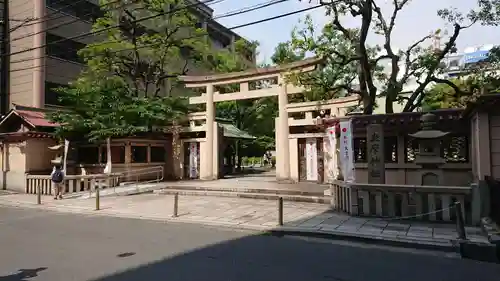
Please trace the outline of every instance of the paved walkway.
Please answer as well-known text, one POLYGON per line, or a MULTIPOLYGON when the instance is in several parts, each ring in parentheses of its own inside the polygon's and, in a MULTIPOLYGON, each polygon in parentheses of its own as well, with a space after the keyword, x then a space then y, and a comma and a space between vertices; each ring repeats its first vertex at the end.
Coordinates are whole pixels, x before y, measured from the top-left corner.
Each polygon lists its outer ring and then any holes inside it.
MULTIPOLYGON (((180 196, 179 201, 178 217, 172 219, 173 209, 173 196, 146 194, 133 196, 107 197, 101 198, 101 211, 95 211, 95 199, 76 199, 54 200, 50 197, 42 197, 42 205, 36 205, 36 195, 18 194, 0 195, 0 205, 16 206, 26 208, 40 208, 73 213, 125 217, 195 223, 263 231, 267 230, 325 235, 387 241, 417 245, 428 245, 446 248, 452 248, 457 237, 454 224, 437 224, 368 218, 351 217, 347 215, 331 212, 328 205, 310 203, 284 202, 284 226, 277 227, 277 202, 266 200, 231 198, 180 196)), ((469 240, 487 243, 487 238, 482 235, 479 228, 471 227, 467 229, 469 240)))
POLYGON ((329 189, 328 185, 323 185, 310 182, 288 183, 281 183, 276 181, 276 176, 275 169, 258 174, 253 174, 230 176, 215 181, 193 180, 189 180, 159 183, 161 185, 175 187, 192 187, 212 189, 244 190, 251 189, 267 190, 274 191, 278 190, 295 191, 303 191, 323 194, 325 190, 329 189))

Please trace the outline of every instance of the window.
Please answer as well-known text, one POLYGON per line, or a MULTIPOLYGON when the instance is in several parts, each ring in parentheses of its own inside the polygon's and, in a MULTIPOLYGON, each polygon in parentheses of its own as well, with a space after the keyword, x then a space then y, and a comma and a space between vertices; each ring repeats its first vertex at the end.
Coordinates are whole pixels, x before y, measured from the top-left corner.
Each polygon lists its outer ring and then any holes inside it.
POLYGON ((150 158, 152 163, 166 162, 166 151, 164 147, 162 146, 152 146, 150 149, 150 158))
POLYGON ((366 163, 367 161, 367 145, 366 138, 354 138, 353 143, 354 157, 354 161, 357 163, 366 163))
POLYGON ((96 164, 98 163, 99 149, 96 145, 95 147, 82 147, 78 148, 78 162, 85 164, 96 164))
POLYGON ((65 13, 76 17, 82 20, 92 22, 99 18, 104 16, 104 12, 97 5, 92 3, 88 1, 60 0, 46 0, 47 7, 61 11, 65 13))
POLYGON ((465 163, 469 162, 469 140, 467 136, 461 135, 453 135, 446 138, 442 141, 441 152, 441 156, 445 159, 447 163, 465 163))
POLYGON ((132 163, 147 163, 148 146, 132 146, 132 163))
MULTIPOLYGON (((113 164, 121 164, 125 163, 125 146, 111 146, 111 159, 113 164)), ((107 163, 107 147, 105 146, 101 146, 101 163, 107 163)))
MULTIPOLYGON (((385 163, 397 163, 397 138, 396 136, 384 137, 384 159, 385 163)), ((354 159, 356 163, 367 163, 368 159, 367 150, 368 149, 367 144, 366 138, 354 138, 353 144, 354 155, 354 159)))
POLYGON ((385 163, 397 163, 398 161, 398 150, 397 146, 398 142, 398 138, 396 136, 393 136, 389 137, 385 137, 384 140, 384 157, 385 163))
POLYGON ((79 50, 85 47, 85 44, 76 41, 68 40, 64 38, 50 33, 46 33, 46 45, 47 43, 46 51, 47 55, 75 62, 82 63, 84 62, 82 58, 77 54, 79 50))
POLYGON ((59 97, 60 93, 55 90, 62 87, 69 87, 66 85, 45 81, 45 104, 50 105, 63 105, 63 102, 59 101, 59 97))
MULTIPOLYGON (((442 140, 440 148, 441 150, 440 154, 446 161, 446 163, 465 163, 469 162, 469 141, 467 136, 459 135, 453 135, 442 140)), ((406 141, 406 162, 414 162, 419 150, 419 143, 417 139, 408 138, 406 141)))

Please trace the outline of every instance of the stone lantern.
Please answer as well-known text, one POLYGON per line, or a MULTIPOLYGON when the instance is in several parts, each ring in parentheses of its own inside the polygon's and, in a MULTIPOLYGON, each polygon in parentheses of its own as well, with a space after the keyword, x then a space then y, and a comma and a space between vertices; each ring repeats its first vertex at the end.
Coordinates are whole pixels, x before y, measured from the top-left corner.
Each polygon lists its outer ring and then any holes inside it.
POLYGON ((422 180, 421 185, 437 185, 442 184, 443 174, 440 166, 446 163, 445 159, 441 155, 441 139, 450 133, 437 130, 435 129, 436 121, 436 116, 430 112, 421 116, 421 130, 408 136, 417 139, 419 148, 414 161, 415 164, 422 166, 422 180))

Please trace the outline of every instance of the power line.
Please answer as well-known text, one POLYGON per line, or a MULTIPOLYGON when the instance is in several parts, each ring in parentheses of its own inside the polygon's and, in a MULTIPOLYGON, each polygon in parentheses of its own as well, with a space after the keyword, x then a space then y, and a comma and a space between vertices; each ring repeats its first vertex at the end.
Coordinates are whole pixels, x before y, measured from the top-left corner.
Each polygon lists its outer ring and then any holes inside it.
POLYGON ((238 10, 228 12, 220 15, 216 17, 213 18, 215 19, 222 18, 231 16, 243 11, 246 12, 244 13, 249 12, 257 10, 274 5, 284 2, 289 1, 291 0, 270 0, 272 1, 268 1, 254 5, 245 7, 238 10))
MULTIPOLYGON (((266 2, 236 10, 214 16, 212 19, 213 20, 229 17, 246 13, 250 12, 267 7, 281 3, 290 0, 272 0, 270 1, 266 1, 266 2)), ((34 58, 28 58, 19 60, 13 61, 11 61, 11 64, 23 62, 32 60, 34 58)), ((95 46, 103 45, 108 43, 110 42, 108 42, 103 42, 101 43, 97 43, 93 45, 95 46)), ((66 52, 67 54, 75 50, 69 50, 70 51, 66 52)), ((190 25, 185 25, 187 26, 182 26, 185 27, 190 27, 190 25)), ((223 0, 218 0, 218 2, 221 2, 225 0, 223 0)), ((47 57, 50 55, 46 55, 43 57, 47 57)))
MULTIPOLYGON (((58 13, 63 13, 63 11, 61 10, 68 8, 77 4, 83 1, 87 1, 85 0, 79 0, 71 4, 69 4, 63 7, 56 10, 52 13, 39 18, 28 18, 21 21, 25 21, 27 20, 31 23, 27 23, 25 22, 15 27, 12 28, 17 29, 19 29, 17 28, 29 26, 47 21, 48 20, 39 21, 43 19, 43 18, 47 18, 58 13)), ((52 3, 53 4, 58 4, 66 0, 60 0, 52 3)))
MULTIPOLYGON (((269 21, 301 13, 322 7, 325 5, 322 4, 318 5, 295 11, 268 18, 239 25, 228 28, 228 30, 233 30, 269 21)), ((30 67, 19 69, 11 70, 11 72, 23 71, 25 70, 34 69, 39 67, 41 66, 33 66, 35 67, 30 67)), ((134 48, 125 48, 127 49, 116 50, 109 53, 109 54, 113 54, 121 52, 126 51, 134 50, 134 48)), ((157 43, 153 44, 149 44, 135 48, 136 49, 140 49, 149 47, 157 45, 157 43)), ((183 38, 183 40, 193 39, 193 38, 205 36, 207 34, 201 34, 203 35, 199 35, 183 38)), ((47 66, 46 64, 42 66, 41 67, 47 66)))
MULTIPOLYGON (((43 30, 38 32, 29 33, 25 35, 11 39, 5 41, 12 42, 27 38, 36 35, 43 33, 47 31, 51 30, 74 23, 82 21, 81 19, 77 18, 59 24, 43 30)), ((64 9, 75 5, 81 2, 87 0, 81 0, 77 2, 66 6, 56 11, 53 14, 45 16, 45 17, 57 14, 58 13, 62 14, 58 17, 52 18, 48 18, 42 21, 38 21, 37 19, 31 19, 34 21, 24 25, 20 24, 19 27, 29 26, 32 25, 42 23, 46 21, 52 20, 56 20, 67 16, 63 10, 64 9)), ((99 9, 104 8, 107 6, 120 2, 122 0, 116 0, 100 6, 98 5, 99 9)), ((81 16, 91 16, 92 12, 89 13, 81 16)), ((122 7, 132 4, 131 3, 121 6, 122 7)))
MULTIPOLYGON (((115 25, 108 27, 95 31, 88 32, 78 35, 62 39, 48 44, 44 44, 41 46, 25 49, 27 50, 18 51, 13 53, 7 54, 3 54, 0 56, 14 55, 32 51, 41 48, 45 47, 52 44, 56 44, 64 41, 76 39, 84 37, 90 36, 110 30, 114 28, 120 27, 120 25, 115 25)), ((142 18, 132 21, 132 23, 136 23, 144 21, 151 19, 168 14, 174 13, 182 10, 216 1, 220 2, 223 0, 205 0, 205 1, 187 5, 155 15, 150 16, 142 18)), ((27 37, 38 34, 46 32, 46 30, 39 31, 40 32, 26 36, 27 37)), ((66 22, 65 24, 56 26, 59 27, 67 24, 66 22)))

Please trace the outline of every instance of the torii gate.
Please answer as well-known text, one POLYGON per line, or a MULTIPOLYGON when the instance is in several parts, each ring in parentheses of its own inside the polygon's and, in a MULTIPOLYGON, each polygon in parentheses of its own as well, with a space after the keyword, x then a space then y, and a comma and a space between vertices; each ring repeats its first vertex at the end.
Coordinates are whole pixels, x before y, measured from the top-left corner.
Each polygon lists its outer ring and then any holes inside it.
POLYGON ((201 178, 209 180, 217 179, 218 175, 218 167, 214 167, 214 156, 215 120, 215 102, 251 99, 273 96, 278 96, 279 114, 276 131, 277 171, 276 176, 278 180, 290 180, 290 174, 289 132, 287 106, 288 102, 288 95, 301 93, 304 91, 303 87, 299 87, 286 83, 286 75, 290 73, 304 73, 313 71, 323 62, 323 58, 312 58, 288 64, 273 67, 253 69, 239 72, 202 76, 183 76, 181 79, 187 88, 205 88, 205 93, 200 96, 190 98, 190 104, 201 104, 206 103, 206 145, 205 154, 206 160, 203 164, 206 172, 202 173, 201 178), (278 85, 272 85, 268 88, 251 90, 249 88, 249 82, 277 78, 278 85), (222 94, 214 91, 214 86, 225 85, 239 83, 240 87, 238 92, 222 94))

